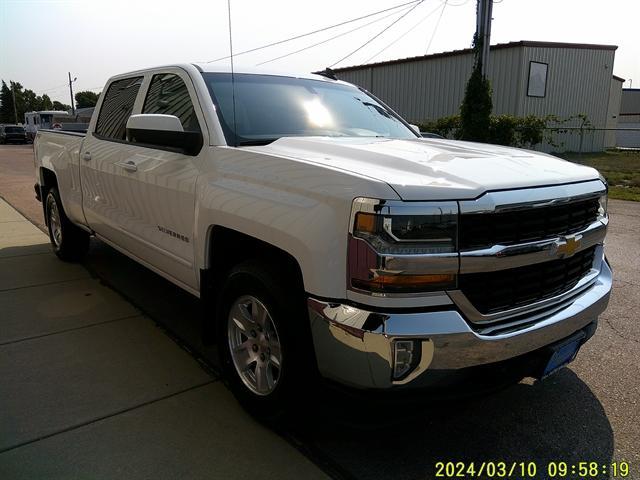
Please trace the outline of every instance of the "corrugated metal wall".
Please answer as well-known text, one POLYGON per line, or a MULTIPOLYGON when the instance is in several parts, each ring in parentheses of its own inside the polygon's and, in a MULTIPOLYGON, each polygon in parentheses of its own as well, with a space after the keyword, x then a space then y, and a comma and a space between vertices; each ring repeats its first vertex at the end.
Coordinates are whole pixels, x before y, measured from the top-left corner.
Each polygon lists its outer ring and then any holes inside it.
MULTIPOLYGON (((605 127, 615 51, 602 49, 532 47, 519 45, 508 48, 499 48, 491 51, 488 74, 493 90, 494 114, 504 114, 545 116, 551 114, 564 118, 579 114, 586 114, 594 127, 605 127), (549 63, 545 98, 526 96, 530 61, 549 63)), ((457 114, 463 98, 465 86, 473 65, 473 55, 468 51, 453 55, 429 57, 419 60, 375 65, 341 71, 337 68, 337 74, 340 79, 362 86, 383 100, 409 121, 417 123, 457 114)), ((542 150, 573 150, 579 148, 579 134, 556 134, 555 139, 564 146, 560 148, 545 146, 542 150)), ((604 147, 604 132, 593 132, 584 146, 588 149, 599 150, 604 147)))
MULTIPOLYGON (((556 48, 524 47, 523 61, 524 73, 520 78, 525 91, 521 98, 521 113, 545 116, 550 114, 565 118, 584 113, 594 128, 606 128, 607 116, 615 51, 611 50, 556 48), (545 98, 527 97, 526 92, 528 79, 529 61, 548 63, 547 91, 545 98)), ((559 143, 560 147, 546 147, 545 150, 566 150, 575 151, 580 148, 580 131, 571 131, 571 133, 554 135, 555 143, 559 143)), ((591 131, 583 137, 583 151, 604 150, 605 131, 591 131)), ((565 126, 579 126, 580 122, 578 120, 565 124, 565 126)))
MULTIPOLYGON (((610 129, 614 129, 618 127, 618 123, 621 105, 622 89, 623 80, 613 76, 610 83, 610 91, 606 124, 606 128, 610 129)), ((607 130, 605 134, 605 148, 612 148, 616 147, 616 130, 607 130)))

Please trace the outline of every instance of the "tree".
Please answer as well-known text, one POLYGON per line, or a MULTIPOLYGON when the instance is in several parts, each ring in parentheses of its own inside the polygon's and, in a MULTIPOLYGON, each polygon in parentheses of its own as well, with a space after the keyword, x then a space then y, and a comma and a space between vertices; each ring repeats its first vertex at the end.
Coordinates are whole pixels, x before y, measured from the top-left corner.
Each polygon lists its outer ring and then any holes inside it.
POLYGON ((42 98, 42 106, 41 110, 52 110, 53 108, 53 104, 49 96, 43 93, 42 98))
MULTIPOLYGON (((23 87, 19 82, 9 81, 9 86, 3 80, 0 90, 0 123, 13 123, 16 121, 15 114, 17 112, 17 122, 23 122, 25 112, 35 111, 50 110, 53 106, 50 97, 45 94, 41 96, 36 95, 32 90, 27 89, 23 89, 23 87), (14 111, 14 96, 15 98, 15 113, 14 111)), ((60 104, 65 109, 70 108, 65 105, 60 104)))
POLYGON ((0 91, 0 123, 14 123, 14 115, 13 96, 10 88, 9 88, 4 80, 2 80, 0 91))
POLYGON ((460 138, 464 140, 483 142, 488 142, 490 131, 490 119, 492 108, 491 87, 489 81, 481 72, 482 67, 480 58, 480 54, 482 47, 482 42, 475 34, 473 45, 475 56, 475 61, 473 70, 467 84, 463 101, 460 111, 461 119, 460 138))
POLYGON ((52 105, 52 109, 58 111, 66 111, 71 110, 71 106, 64 104, 58 101, 53 101, 52 105))
POLYGON ((94 107, 97 103, 99 95, 91 91, 80 91, 75 94, 76 108, 83 108, 94 107))

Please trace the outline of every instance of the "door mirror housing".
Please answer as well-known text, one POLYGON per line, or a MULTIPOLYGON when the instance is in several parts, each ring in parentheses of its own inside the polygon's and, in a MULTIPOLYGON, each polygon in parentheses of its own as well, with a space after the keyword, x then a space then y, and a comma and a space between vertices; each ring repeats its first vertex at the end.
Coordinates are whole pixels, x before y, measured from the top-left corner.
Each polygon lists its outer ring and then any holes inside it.
POLYGON ((201 150, 203 143, 203 138, 201 132, 197 131, 184 131, 179 118, 173 115, 157 114, 138 114, 130 116, 126 124, 127 140, 133 143, 150 148, 157 148, 182 153, 193 156, 197 155, 201 150))
POLYGON ((414 132, 420 136, 421 136, 420 128, 417 125, 411 124, 408 125, 414 130, 414 132))

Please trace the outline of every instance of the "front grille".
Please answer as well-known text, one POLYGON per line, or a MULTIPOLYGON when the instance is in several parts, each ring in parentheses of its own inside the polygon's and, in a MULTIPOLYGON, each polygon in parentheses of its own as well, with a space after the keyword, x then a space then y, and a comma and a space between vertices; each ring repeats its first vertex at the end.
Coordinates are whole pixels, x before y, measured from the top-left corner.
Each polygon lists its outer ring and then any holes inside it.
POLYGON ((460 216, 459 233, 459 249, 464 250, 489 247, 500 244, 506 245, 540 240, 560 235, 567 235, 582 230, 597 219, 599 206, 598 199, 594 198, 561 205, 535 208, 520 211, 486 214, 464 214, 460 216))
POLYGON ((562 294, 575 286, 581 278, 589 272, 593 264, 595 247, 591 247, 567 259, 556 260, 538 264, 493 272, 466 274, 459 275, 459 288, 478 311, 485 315, 510 309, 562 294))

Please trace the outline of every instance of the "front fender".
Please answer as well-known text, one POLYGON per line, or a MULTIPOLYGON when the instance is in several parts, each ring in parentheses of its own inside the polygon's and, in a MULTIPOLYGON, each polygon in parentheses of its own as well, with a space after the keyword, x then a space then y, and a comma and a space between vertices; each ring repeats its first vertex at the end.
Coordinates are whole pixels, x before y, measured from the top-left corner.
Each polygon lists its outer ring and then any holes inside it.
POLYGON ((333 298, 344 298, 346 294, 346 258, 348 231, 351 205, 354 198, 360 196, 389 199, 398 199, 397 195, 386 183, 301 161, 253 152, 249 149, 222 147, 211 147, 214 151, 214 168, 199 178, 197 187, 195 239, 198 265, 202 268, 209 268, 208 247, 212 228, 217 225, 231 229, 265 242, 288 253, 296 259, 302 272, 304 287, 307 292, 319 296, 333 298))

